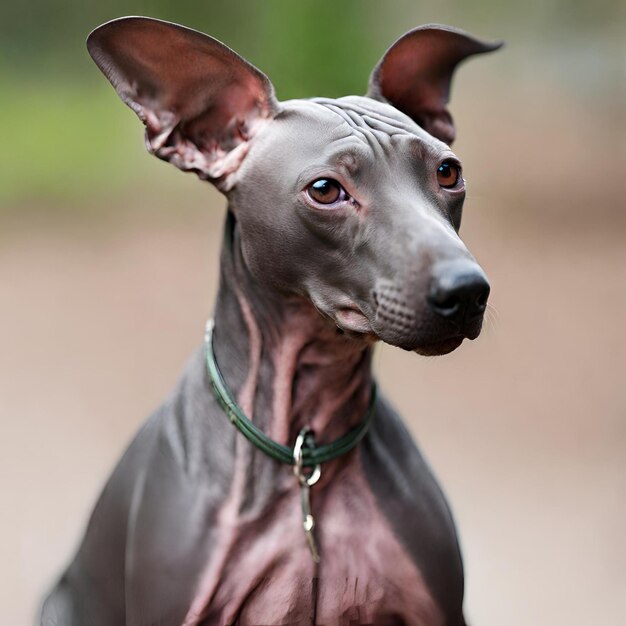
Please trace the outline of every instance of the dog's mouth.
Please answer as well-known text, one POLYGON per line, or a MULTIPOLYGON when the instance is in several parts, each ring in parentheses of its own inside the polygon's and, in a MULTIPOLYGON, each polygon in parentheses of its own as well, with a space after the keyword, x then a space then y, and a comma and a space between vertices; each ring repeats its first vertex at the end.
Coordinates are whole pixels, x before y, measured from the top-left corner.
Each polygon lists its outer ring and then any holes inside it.
POLYGON ((413 351, 423 356, 440 356, 452 352, 459 347, 465 338, 465 337, 459 335, 440 341, 413 348, 413 351))
POLYGON ((475 328, 454 331, 450 335, 442 329, 437 332, 430 331, 430 337, 421 340, 412 333, 411 340, 407 337, 388 336, 388 329, 379 326, 376 322, 372 322, 359 306, 352 301, 348 301, 334 311, 332 317, 337 327, 338 332, 354 339, 361 340, 373 343, 379 340, 423 356, 440 356, 448 354, 455 350, 467 339, 474 340, 480 333, 480 324, 475 328))
MULTIPOLYGON (((334 320, 339 332, 356 339, 363 339, 374 342, 379 340, 386 341, 374 328, 368 317, 355 305, 341 307, 335 312, 334 320)), ((403 349, 414 352, 423 356, 438 356, 448 354, 458 348, 467 336, 459 334, 443 339, 422 344, 408 346, 400 345, 403 349)))

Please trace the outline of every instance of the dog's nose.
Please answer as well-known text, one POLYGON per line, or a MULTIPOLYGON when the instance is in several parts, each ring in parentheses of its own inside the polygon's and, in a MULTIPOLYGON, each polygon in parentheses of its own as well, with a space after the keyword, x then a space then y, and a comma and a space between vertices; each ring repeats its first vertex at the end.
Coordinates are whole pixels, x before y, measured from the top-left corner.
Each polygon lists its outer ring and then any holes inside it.
POLYGON ((428 301, 432 309, 438 314, 460 326, 482 315, 485 311, 490 290, 490 286, 484 273, 478 265, 470 261, 442 263, 438 265, 432 279, 428 301))

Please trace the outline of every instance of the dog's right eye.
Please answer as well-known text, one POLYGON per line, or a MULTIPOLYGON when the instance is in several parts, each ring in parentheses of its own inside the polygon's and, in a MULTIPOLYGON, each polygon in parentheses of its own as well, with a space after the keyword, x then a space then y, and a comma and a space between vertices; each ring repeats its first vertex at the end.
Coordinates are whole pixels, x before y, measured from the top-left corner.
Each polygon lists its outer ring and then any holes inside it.
POLYGON ((462 183, 461 170, 460 165, 450 160, 446 160, 437 168, 437 180, 440 186, 445 189, 451 189, 458 186, 461 181, 462 183))
POLYGON ((336 180, 325 178, 321 178, 311 183, 307 188, 307 193, 314 202, 324 205, 330 205, 345 199, 347 198, 347 194, 341 185, 336 180))

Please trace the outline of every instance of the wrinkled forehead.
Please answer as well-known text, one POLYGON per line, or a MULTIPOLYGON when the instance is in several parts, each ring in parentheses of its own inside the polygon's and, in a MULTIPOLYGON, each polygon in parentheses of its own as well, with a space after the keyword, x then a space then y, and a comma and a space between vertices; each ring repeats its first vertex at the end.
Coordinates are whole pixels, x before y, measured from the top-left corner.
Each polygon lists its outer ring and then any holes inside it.
POLYGON ((352 155, 359 160, 370 160, 405 153, 413 158, 426 158, 431 155, 449 151, 447 145, 427 133, 410 118, 392 106, 366 97, 350 96, 338 99, 320 98, 305 100, 292 100, 281 103, 281 112, 275 121, 276 140, 285 139, 285 148, 291 157, 298 160, 316 156, 320 159, 352 155))

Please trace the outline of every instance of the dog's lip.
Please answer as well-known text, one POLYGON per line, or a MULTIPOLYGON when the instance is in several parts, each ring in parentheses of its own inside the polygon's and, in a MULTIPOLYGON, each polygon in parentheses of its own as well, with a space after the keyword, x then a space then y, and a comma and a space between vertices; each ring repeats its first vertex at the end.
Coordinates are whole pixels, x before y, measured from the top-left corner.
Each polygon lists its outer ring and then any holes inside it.
POLYGON ((338 327, 345 331, 361 334, 374 334, 371 323, 365 314, 354 304, 351 304, 337 309, 334 317, 338 327))
POLYGON ((419 345, 411 350, 423 356, 438 356, 447 354, 453 351, 460 346, 466 337, 463 335, 456 335, 440 341, 419 345))

